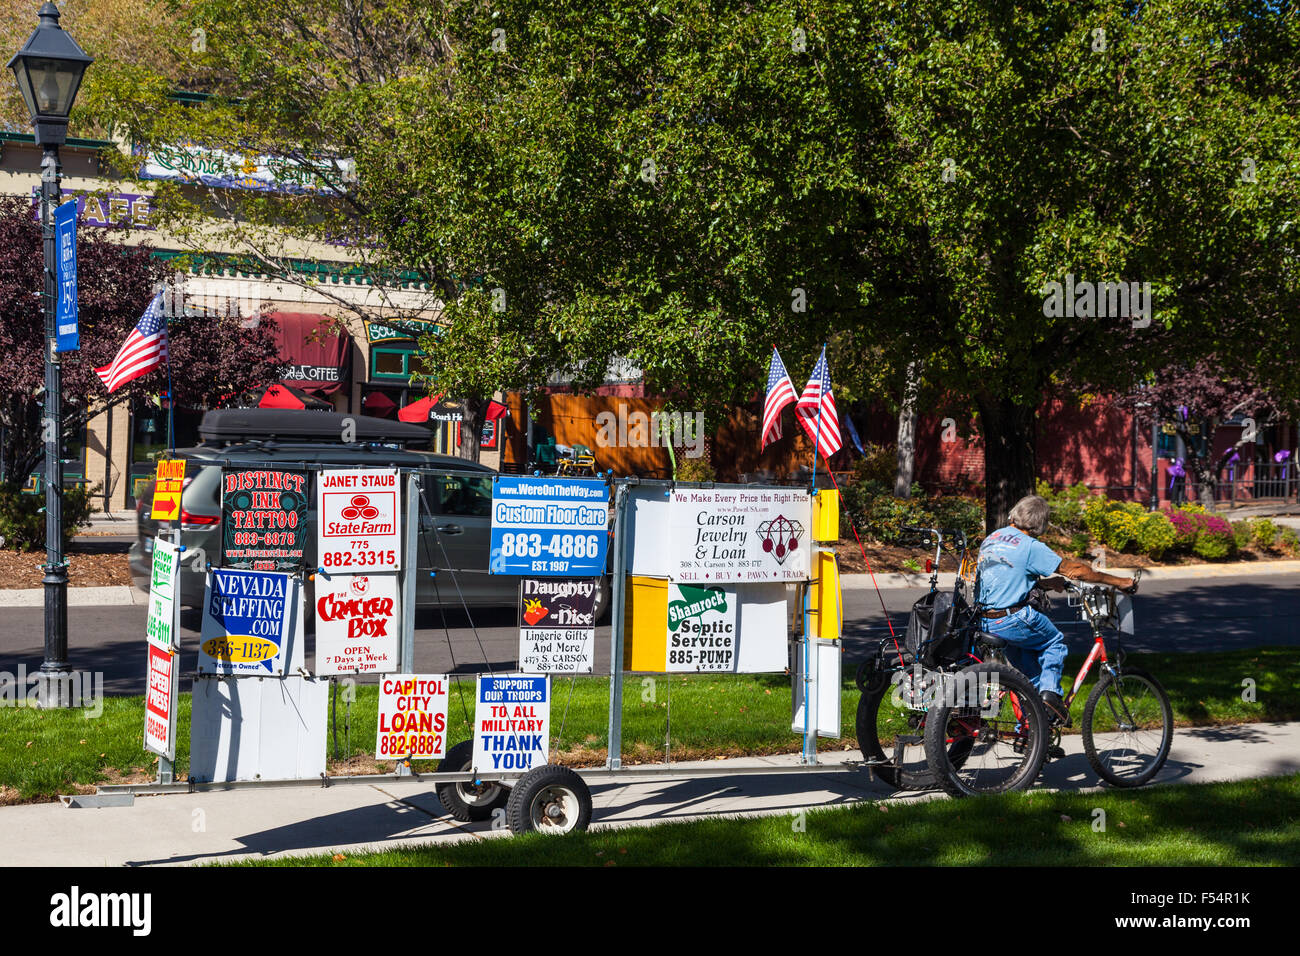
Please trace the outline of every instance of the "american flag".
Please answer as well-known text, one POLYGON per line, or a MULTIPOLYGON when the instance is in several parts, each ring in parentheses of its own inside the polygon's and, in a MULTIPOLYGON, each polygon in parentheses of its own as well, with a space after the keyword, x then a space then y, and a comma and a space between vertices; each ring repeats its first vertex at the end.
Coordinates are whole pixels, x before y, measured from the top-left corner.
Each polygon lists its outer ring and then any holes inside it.
POLYGON ((816 445, 814 453, 829 457, 841 448, 842 441, 837 412, 831 389, 831 382, 824 348, 809 381, 798 401, 796 411, 800 424, 816 445))
POLYGON ((783 409, 796 401, 796 395, 793 385, 775 347, 770 363, 763 417, 762 445, 764 449, 769 443, 782 437, 780 416, 783 409))
POLYGON ((152 301, 139 322, 130 334, 110 365, 95 370, 110 393, 122 385, 161 366, 167 360, 167 326, 162 307, 163 298, 160 292, 152 301))

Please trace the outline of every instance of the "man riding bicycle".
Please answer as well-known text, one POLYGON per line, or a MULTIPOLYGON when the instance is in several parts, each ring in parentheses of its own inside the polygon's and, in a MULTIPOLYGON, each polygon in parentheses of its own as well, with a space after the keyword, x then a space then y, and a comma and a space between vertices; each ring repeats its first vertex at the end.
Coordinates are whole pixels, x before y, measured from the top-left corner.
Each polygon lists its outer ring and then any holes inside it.
POLYGON ((1037 685, 1045 706, 1054 723, 1070 726, 1069 712, 1059 692, 1066 651, 1065 638, 1045 614, 1031 606, 1030 595, 1035 585, 1045 590, 1065 590, 1063 577, 1046 577, 1057 574, 1081 581, 1108 584, 1135 594, 1137 585, 1131 580, 1095 571, 1086 563, 1059 555, 1039 540, 1048 524, 1049 506, 1044 498, 1033 495, 1022 498, 1008 514, 1008 525, 989 534, 980 547, 977 569, 978 588, 976 598, 982 607, 981 629, 1007 642, 1006 654, 1009 662, 1037 685))

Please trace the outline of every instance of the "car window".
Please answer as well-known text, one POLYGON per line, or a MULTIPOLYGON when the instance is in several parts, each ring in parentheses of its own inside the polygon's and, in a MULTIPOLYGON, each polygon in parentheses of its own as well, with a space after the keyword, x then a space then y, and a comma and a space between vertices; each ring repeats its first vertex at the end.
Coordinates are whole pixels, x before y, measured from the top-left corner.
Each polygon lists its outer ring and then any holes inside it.
POLYGON ((491 475, 437 474, 426 477, 427 493, 434 512, 440 514, 468 516, 489 516, 491 511, 492 489, 491 475))

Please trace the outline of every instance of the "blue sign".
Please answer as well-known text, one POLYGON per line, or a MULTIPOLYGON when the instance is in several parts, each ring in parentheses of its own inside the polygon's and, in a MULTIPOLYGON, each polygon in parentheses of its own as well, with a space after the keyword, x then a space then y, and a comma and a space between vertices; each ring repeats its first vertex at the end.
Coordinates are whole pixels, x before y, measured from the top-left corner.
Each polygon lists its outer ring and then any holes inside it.
POLYGON ((77 300, 76 228, 77 214, 77 203, 75 199, 59 206, 54 215, 56 250, 56 324, 57 334, 55 352, 79 351, 77 300))
POLYGON ((297 621, 297 583, 290 574, 215 568, 210 571, 206 591, 198 663, 199 672, 226 675, 278 676, 284 674, 286 651, 291 632, 291 623, 297 621))
POLYGON ((491 573, 576 577, 591 577, 604 575, 608 538, 609 487, 603 480, 499 475, 494 480, 491 525, 491 573))

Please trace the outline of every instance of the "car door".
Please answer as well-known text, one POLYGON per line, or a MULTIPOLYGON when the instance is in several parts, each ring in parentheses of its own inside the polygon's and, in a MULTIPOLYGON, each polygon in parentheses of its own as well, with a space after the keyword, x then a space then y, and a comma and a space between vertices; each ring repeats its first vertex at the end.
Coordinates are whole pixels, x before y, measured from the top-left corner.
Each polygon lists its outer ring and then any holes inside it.
POLYGON ((420 603, 458 605, 461 597, 471 605, 513 604, 517 596, 518 576, 489 575, 492 475, 488 472, 439 472, 425 475, 424 488, 425 508, 421 516, 421 564, 430 554, 432 567, 438 571, 437 579, 421 578, 420 603))

